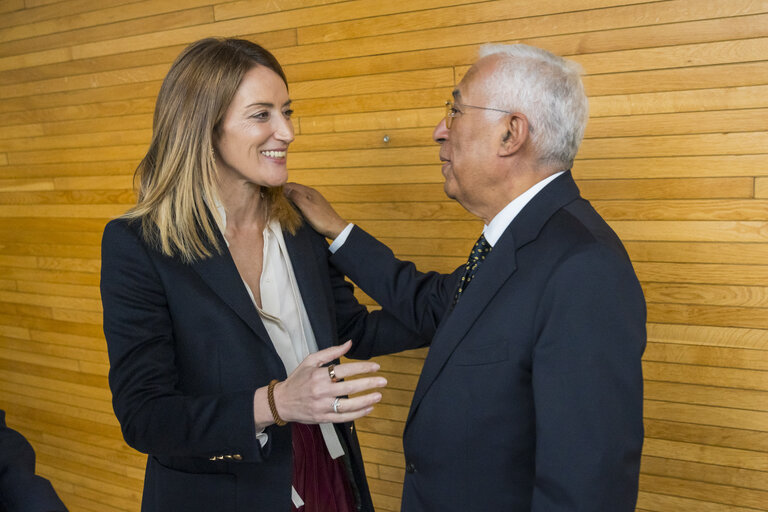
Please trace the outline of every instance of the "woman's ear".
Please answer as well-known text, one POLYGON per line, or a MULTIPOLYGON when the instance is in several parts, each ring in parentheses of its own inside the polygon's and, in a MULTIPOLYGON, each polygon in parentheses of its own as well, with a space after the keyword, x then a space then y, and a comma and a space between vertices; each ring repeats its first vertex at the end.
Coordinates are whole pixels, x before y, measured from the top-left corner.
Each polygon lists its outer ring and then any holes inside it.
POLYGON ((527 118, 524 114, 516 112, 506 116, 505 129, 506 130, 502 138, 499 153, 500 156, 510 156, 515 153, 517 153, 530 137, 529 124, 527 118))

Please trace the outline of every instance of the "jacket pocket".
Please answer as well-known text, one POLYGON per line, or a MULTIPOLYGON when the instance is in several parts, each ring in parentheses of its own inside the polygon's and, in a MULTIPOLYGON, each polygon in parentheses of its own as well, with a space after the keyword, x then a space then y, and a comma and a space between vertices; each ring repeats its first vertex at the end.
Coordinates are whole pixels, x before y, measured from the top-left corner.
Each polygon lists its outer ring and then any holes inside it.
POLYGON ((146 478, 142 512, 166 512, 170 511, 201 512, 208 512, 212 510, 220 510, 235 511, 236 505, 237 479, 235 475, 226 473, 193 473, 168 467, 158 462, 155 457, 150 456, 146 478))
POLYGON ((454 364, 461 366, 470 366, 491 364, 506 361, 509 357, 509 340, 504 340, 482 345, 463 348, 459 346, 454 354, 453 359, 454 364))

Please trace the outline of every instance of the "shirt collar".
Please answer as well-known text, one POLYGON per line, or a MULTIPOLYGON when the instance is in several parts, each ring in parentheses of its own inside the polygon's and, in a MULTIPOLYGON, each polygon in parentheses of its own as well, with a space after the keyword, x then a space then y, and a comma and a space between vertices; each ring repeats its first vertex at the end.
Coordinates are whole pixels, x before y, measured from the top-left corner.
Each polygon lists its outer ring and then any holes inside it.
POLYGON ((561 171, 550 176, 538 182, 514 199, 492 219, 490 223, 484 226, 483 233, 489 244, 493 247, 507 228, 524 207, 549 183, 566 171, 561 171))

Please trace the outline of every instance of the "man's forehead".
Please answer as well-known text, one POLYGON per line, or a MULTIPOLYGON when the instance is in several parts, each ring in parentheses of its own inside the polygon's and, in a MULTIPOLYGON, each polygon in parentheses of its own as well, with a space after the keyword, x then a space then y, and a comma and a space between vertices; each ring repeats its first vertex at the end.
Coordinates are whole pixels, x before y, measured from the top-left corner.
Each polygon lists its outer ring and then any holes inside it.
POLYGON ((490 55, 481 58, 472 65, 454 90, 453 95, 455 101, 459 101, 462 95, 465 97, 479 94, 483 96, 484 92, 483 82, 489 78, 496 66, 499 60, 499 55, 490 55))
POLYGON ((455 102, 460 102, 463 96, 472 95, 469 92, 476 73, 474 72, 475 68, 473 65, 467 72, 457 85, 452 94, 455 102))

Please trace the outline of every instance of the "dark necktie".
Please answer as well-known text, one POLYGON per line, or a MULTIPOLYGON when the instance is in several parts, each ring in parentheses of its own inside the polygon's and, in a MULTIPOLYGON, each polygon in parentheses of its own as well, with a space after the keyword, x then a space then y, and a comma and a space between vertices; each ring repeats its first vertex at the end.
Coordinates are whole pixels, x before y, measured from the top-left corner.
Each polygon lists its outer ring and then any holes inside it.
POLYGON ((454 298, 454 305, 458 302, 459 298, 470 283, 474 277, 480 265, 485 259, 492 248, 483 235, 482 234, 475 244, 471 252, 465 267, 465 272, 462 278, 454 298))

